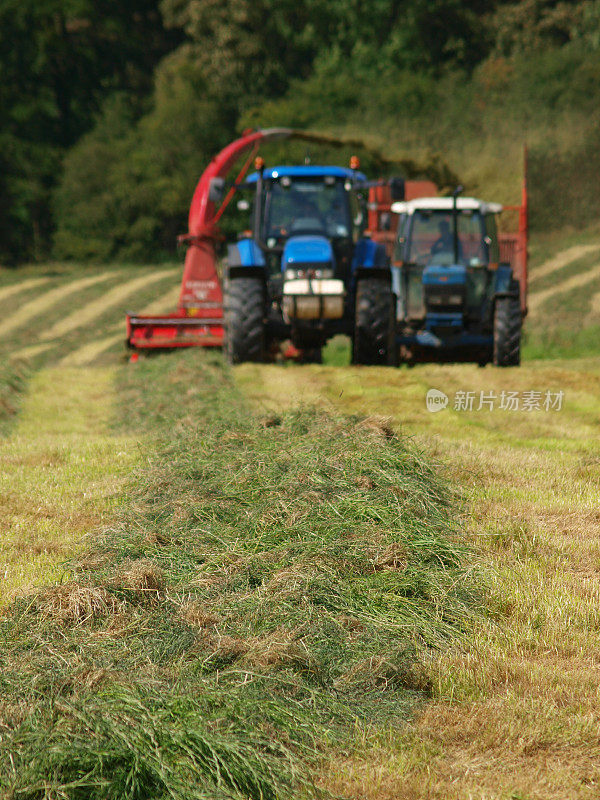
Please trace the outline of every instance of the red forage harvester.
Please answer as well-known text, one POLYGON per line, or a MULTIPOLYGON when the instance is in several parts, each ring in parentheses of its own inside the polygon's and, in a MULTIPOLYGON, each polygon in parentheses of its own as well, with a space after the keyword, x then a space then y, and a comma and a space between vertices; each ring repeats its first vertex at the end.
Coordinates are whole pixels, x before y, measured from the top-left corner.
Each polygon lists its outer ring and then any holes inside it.
POLYGON ((286 128, 271 128, 247 133, 224 148, 211 162, 200 178, 194 193, 189 213, 188 233, 178 239, 188 247, 185 262, 178 308, 171 314, 153 316, 131 313, 127 314, 127 345, 135 350, 165 349, 194 346, 209 347, 222 347, 224 334, 223 303, 222 289, 217 270, 216 245, 220 238, 218 223, 238 186, 243 180, 262 142, 290 137, 295 132, 286 128), (225 178, 239 158, 249 150, 250 154, 229 190, 222 199, 225 178))

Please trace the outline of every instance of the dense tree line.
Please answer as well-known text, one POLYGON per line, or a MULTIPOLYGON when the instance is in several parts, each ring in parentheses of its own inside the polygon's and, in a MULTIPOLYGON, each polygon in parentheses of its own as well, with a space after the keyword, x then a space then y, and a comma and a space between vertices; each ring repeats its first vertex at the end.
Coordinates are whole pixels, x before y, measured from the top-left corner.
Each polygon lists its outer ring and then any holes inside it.
POLYGON ((366 116, 368 136, 409 119, 431 142, 468 121, 469 130, 483 124, 482 109, 495 94, 499 104, 508 93, 524 117, 531 100, 556 113, 576 101, 589 105, 599 93, 600 1, 529 0, 513 3, 478 0, 203 0, 129 0, 0 0, 0 261, 7 263, 48 256, 109 259, 157 257, 171 248, 175 234, 181 231, 194 182, 209 156, 245 125, 285 123, 338 131, 366 116))
POLYGON ((165 28, 157 5, 153 0, 128 0, 127 4, 113 0, 0 0, 0 258, 6 260, 47 255, 52 231, 51 194, 61 174, 64 154, 92 126, 105 98, 117 91, 125 91, 139 113, 143 113, 143 100, 151 90, 153 69, 162 57, 183 41, 182 32, 165 28))

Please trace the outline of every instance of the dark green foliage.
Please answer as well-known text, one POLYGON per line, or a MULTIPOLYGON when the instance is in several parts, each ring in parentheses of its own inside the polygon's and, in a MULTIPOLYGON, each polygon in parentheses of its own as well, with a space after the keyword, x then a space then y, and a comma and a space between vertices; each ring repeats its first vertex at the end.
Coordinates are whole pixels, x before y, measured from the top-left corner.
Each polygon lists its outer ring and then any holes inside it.
POLYGON ((507 55, 511 55, 516 52, 528 52, 560 47, 572 41, 598 48, 598 23, 600 19, 597 3, 574 0, 520 0, 519 2, 499 3, 493 19, 493 25, 495 32, 495 51, 507 55))
POLYGON ((482 611, 475 575, 461 540, 457 499, 428 459, 380 420, 336 418, 310 409, 266 417, 250 414, 217 358, 200 352, 144 360, 125 373, 121 396, 129 424, 146 440, 142 462, 128 489, 119 520, 72 566, 73 580, 19 602, 1 624, 0 681, 0 790, 29 798, 155 798, 294 797, 301 789, 314 795, 304 776, 326 751, 352 750, 355 726, 401 724, 430 689, 424 661, 431 649, 448 646, 482 611))
MULTIPOLYGON (((339 0, 224 0, 139 0, 124 4, 86 0, 0 0, 0 242, 0 260, 17 262, 46 255, 52 240, 60 257, 157 259, 174 250, 175 235, 186 230, 186 215, 195 182, 209 158, 246 125, 284 124, 364 140, 383 157, 364 161, 374 175, 392 174, 378 165, 382 160, 409 178, 425 171, 445 189, 458 174, 471 192, 490 185, 490 175, 500 175, 508 190, 498 200, 515 202, 517 166, 506 182, 505 165, 517 160, 505 151, 510 141, 547 139, 547 149, 568 148, 578 124, 590 130, 598 102, 598 55, 600 51, 600 15, 595 0, 528 0, 522 3, 445 0, 376 0, 368 4, 339 0), (490 141, 497 149, 493 165, 489 162, 490 141)), ((313 158, 330 157, 331 150, 310 147, 313 158)), ((345 160, 346 151, 335 151, 333 158, 345 160)), ((273 154, 300 152, 275 148, 273 154)))
POLYGON ((97 126, 71 150, 65 161, 64 177, 55 197, 55 210, 58 227, 55 237, 55 251, 58 257, 135 260, 164 258, 166 253, 173 253, 177 235, 187 230, 187 214, 194 187, 206 164, 227 138, 233 119, 231 109, 208 94, 206 82, 182 53, 164 61, 157 74, 153 110, 139 121, 133 121, 127 97, 113 97, 107 102, 97 126))
POLYGON ((192 44, 195 57, 221 93, 237 95, 241 109, 265 96, 276 97, 286 90, 292 78, 304 79, 310 76, 315 58, 334 49, 346 60, 364 55, 377 65, 392 64, 411 67, 438 69, 449 63, 472 68, 487 50, 483 15, 488 5, 481 0, 445 0, 410 2, 406 0, 374 0, 367 5, 346 0, 309 0, 301 4, 287 0, 205 0, 201 4, 184 0, 162 0, 166 23, 183 27, 192 44))
POLYGON ((153 67, 161 56, 180 41, 180 34, 164 31, 155 1, 137 0, 122 4, 101 0, 0 0, 0 153, 0 260, 16 261, 45 254, 52 227, 49 209, 50 192, 59 175, 62 155, 91 125, 103 98, 116 89, 127 90, 135 105, 151 86, 153 67))

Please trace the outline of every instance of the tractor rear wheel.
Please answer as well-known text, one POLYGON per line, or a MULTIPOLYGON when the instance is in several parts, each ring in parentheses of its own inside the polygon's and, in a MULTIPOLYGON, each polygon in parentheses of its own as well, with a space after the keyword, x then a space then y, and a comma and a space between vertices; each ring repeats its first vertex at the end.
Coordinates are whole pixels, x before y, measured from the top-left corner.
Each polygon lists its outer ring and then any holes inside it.
POLYGON ((259 277, 242 277, 229 280, 224 304, 225 316, 225 348, 227 359, 230 363, 253 362, 261 362, 265 360, 266 354, 265 310, 265 289, 263 280, 259 277))
POLYGON ((364 278, 359 281, 357 286, 352 360, 354 364, 373 365, 395 365, 396 359, 394 298, 389 280, 380 278, 364 278))
POLYGON ((520 365, 520 350, 522 319, 519 297, 501 297, 496 300, 494 318, 493 345, 493 364, 501 367, 516 366, 520 365))

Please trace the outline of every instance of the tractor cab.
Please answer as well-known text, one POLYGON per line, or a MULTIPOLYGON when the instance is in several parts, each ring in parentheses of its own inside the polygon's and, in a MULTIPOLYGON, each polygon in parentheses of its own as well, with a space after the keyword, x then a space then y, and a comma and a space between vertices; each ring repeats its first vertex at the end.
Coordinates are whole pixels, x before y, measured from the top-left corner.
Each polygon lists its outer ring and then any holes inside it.
MULTIPOLYGON (((467 197, 425 198, 392 204, 392 211, 399 215, 398 237, 393 259, 392 282, 397 301, 397 319, 402 334, 401 343, 409 351, 433 346, 439 355, 445 348, 453 360, 460 356, 479 361, 496 360, 490 348, 498 309, 506 304, 499 299, 511 298, 511 340, 517 336, 514 330, 518 318, 519 336, 521 317, 514 310, 514 296, 518 304, 519 295, 510 264, 500 264, 496 217, 502 210, 501 205, 467 197)), ((515 348, 512 343, 510 359, 516 359, 515 348)))
POLYGON ((328 277, 338 277, 343 280, 349 270, 354 243, 360 238, 365 222, 364 200, 360 191, 361 184, 366 184, 366 176, 355 170, 332 166, 306 166, 275 166, 249 176, 245 185, 254 188, 253 217, 253 233, 267 259, 271 274, 292 277, 291 272, 303 272, 311 268, 328 277))

